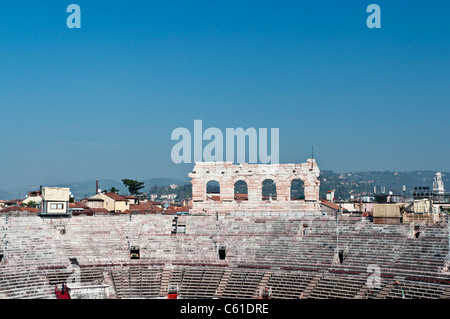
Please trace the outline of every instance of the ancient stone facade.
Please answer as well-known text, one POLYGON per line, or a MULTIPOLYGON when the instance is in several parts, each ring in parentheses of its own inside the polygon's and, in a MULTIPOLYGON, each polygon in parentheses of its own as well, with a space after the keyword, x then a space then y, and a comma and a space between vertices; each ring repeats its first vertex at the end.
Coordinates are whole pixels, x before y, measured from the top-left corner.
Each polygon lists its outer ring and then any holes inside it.
POLYGON ((269 165, 253 164, 245 164, 235 165, 230 162, 198 162, 189 176, 192 184, 192 198, 193 206, 191 210, 192 214, 204 213, 208 214, 236 212, 281 212, 285 213, 294 212, 308 212, 319 211, 319 188, 320 184, 319 177, 320 171, 314 160, 310 159, 305 163, 299 164, 273 164, 269 165), (298 200, 291 198, 291 182, 298 179, 304 183, 304 199, 298 200), (267 180, 272 180, 276 185, 276 199, 270 198, 263 200, 263 183, 267 180), (238 180, 247 183, 248 199, 242 200, 235 197, 235 184, 238 180), (220 194, 207 194, 207 183, 214 180, 220 184, 220 194))

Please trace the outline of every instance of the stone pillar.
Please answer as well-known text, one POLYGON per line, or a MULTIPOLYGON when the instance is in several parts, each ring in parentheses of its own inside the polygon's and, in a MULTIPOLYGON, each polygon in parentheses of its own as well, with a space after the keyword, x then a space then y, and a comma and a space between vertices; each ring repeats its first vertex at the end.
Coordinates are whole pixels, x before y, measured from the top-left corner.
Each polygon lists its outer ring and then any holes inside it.
POLYGON ((320 183, 318 180, 314 180, 306 179, 304 183, 304 187, 305 199, 307 201, 319 201, 319 189, 320 183))
POLYGON ((195 201, 204 201, 206 190, 206 186, 203 182, 202 178, 200 178, 195 174, 190 172, 189 177, 193 179, 191 180, 192 186, 192 200, 195 201))
POLYGON ((250 178, 247 184, 248 194, 248 201, 251 202, 258 202, 262 201, 262 180, 253 177, 251 178, 250 178))
POLYGON ((233 181, 232 176, 225 176, 221 181, 220 187, 220 192, 221 200, 226 202, 230 202, 234 201, 234 185, 233 181))
POLYGON ((290 193, 289 195, 290 189, 290 185, 289 181, 288 181, 282 180, 284 181, 279 181, 276 183, 277 195, 277 200, 280 201, 289 201, 290 197, 290 193))

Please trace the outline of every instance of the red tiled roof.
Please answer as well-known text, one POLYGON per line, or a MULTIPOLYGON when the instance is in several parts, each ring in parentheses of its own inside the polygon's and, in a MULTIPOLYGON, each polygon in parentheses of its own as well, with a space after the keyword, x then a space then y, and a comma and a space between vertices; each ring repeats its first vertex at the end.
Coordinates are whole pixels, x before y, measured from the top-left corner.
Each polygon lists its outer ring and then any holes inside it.
POLYGON ((160 206, 163 204, 161 202, 153 201, 149 200, 149 201, 146 202, 149 203, 150 203, 156 206, 160 206))
POLYGON ((130 204, 129 207, 130 205, 129 209, 132 210, 143 210, 151 208, 153 208, 153 207, 148 205, 142 204, 130 204))
POLYGON ((21 199, 13 199, 15 200, 10 200, 4 203, 7 204, 14 204, 19 205, 24 201, 21 199))
POLYGON ((179 212, 189 212, 189 209, 191 209, 187 206, 178 207, 170 206, 169 208, 164 211, 164 213, 169 214, 173 214, 179 212))
POLYGON ((123 196, 112 192, 106 192, 105 195, 116 201, 128 201, 126 200, 128 199, 123 196))
POLYGON ((91 208, 89 209, 95 213, 93 214, 109 214, 109 211, 105 208, 91 208))
POLYGON ((92 210, 87 206, 80 202, 76 202, 72 203, 69 203, 69 209, 72 209, 72 214, 73 216, 86 215, 91 216, 94 214, 92 210), (77 209, 82 209, 81 211, 77 209))
POLYGON ((73 211, 72 214, 74 216, 84 215, 93 216, 94 214, 94 212, 93 211, 89 209, 85 209, 84 211, 73 211))
POLYGON ((207 197, 207 199, 215 201, 220 201, 220 195, 212 195, 209 197, 207 197))
POLYGON ((73 203, 69 203, 69 208, 80 208, 89 209, 89 207, 80 202, 75 202, 73 203))
POLYGON ((147 203, 135 204, 130 204, 130 208, 125 212, 130 213, 139 213, 143 214, 154 213, 159 213, 161 212, 161 208, 157 207, 152 203, 150 202, 145 202, 147 203))
POLYGON ((248 200, 248 194, 234 194, 234 199, 237 200, 248 200))
MULTIPOLYGON (((340 206, 326 200, 321 200, 321 204, 332 209, 339 210, 340 208, 340 206)), ((347 211, 347 209, 343 208, 344 211, 347 211)))
POLYGON ((38 208, 32 208, 16 206, 10 206, 5 208, 4 208, 0 210, 0 214, 1 213, 18 212, 27 211, 31 213, 38 213, 38 208))

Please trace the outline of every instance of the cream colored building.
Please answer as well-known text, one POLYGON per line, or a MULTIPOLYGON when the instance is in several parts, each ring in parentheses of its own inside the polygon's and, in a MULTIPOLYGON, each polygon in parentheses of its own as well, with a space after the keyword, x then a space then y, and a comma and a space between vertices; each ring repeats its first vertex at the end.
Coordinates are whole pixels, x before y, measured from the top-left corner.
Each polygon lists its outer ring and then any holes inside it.
POLYGON ((42 190, 42 199, 41 210, 40 214, 44 214, 45 215, 49 214, 58 215, 65 214, 69 214, 69 206, 70 190, 69 188, 53 187, 43 187, 42 190))
POLYGON ((104 200, 99 198, 86 198, 81 200, 82 203, 90 208, 104 208, 104 200))
POLYGON ((22 204, 25 205, 26 205, 31 202, 35 202, 38 205, 40 205, 42 201, 43 198, 42 197, 40 194, 35 194, 37 195, 33 194, 38 192, 30 192, 25 200, 22 201, 22 204))
POLYGON ((421 199, 419 200, 415 200, 414 203, 414 212, 417 213, 430 213, 430 211, 432 211, 431 207, 432 203, 429 199, 421 199))
POLYGON ((110 192, 102 192, 91 197, 92 199, 95 198, 104 200, 103 204, 103 208, 104 208, 111 212, 123 212, 129 209, 129 203, 128 199, 123 196, 110 192))
POLYGON ((379 204, 373 204, 373 224, 400 224, 402 216, 406 209, 406 205, 403 203, 399 203, 391 204, 393 203, 379 204))

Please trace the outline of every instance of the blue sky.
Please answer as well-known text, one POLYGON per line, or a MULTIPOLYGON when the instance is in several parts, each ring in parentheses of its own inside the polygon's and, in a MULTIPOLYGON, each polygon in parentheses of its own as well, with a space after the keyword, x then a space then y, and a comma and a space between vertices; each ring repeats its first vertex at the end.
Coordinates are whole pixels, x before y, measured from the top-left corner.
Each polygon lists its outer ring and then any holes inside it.
POLYGON ((133 178, 164 177, 185 178, 192 165, 171 163, 170 152, 175 142, 170 139, 171 131, 178 127, 193 129, 194 119, 202 119, 204 128, 253 128, 280 128, 280 163, 303 162, 310 156, 312 144, 320 168, 338 171, 379 170, 434 170, 449 171, 450 37, 450 2, 446 1, 187 1, 75 1, 4 1, 0 10, 0 105, 2 112, 0 170, 0 188, 99 178, 133 178), (366 7, 373 2, 381 6, 382 28, 374 30, 366 27, 366 7), (68 29, 66 8, 71 2, 81 6, 81 29, 68 29))

